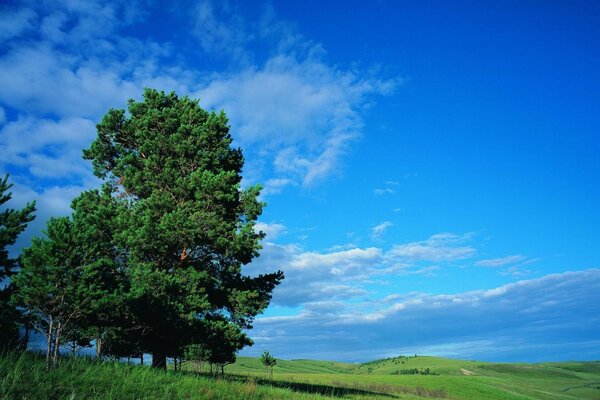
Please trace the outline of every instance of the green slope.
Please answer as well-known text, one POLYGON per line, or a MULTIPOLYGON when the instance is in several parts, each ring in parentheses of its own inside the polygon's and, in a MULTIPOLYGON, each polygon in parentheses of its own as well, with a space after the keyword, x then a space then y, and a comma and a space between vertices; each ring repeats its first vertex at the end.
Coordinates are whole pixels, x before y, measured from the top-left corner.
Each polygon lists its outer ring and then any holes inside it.
POLYGON ((272 380, 268 379, 259 359, 242 357, 233 365, 226 367, 226 377, 218 378, 192 372, 197 366, 187 363, 183 372, 153 370, 143 366, 131 366, 115 362, 98 363, 84 358, 64 359, 59 369, 45 373, 43 357, 29 354, 18 356, 0 356, 0 400, 71 399, 233 399, 356 399, 477 399, 496 400, 529 399, 600 399, 600 362, 575 362, 528 364, 506 363, 490 363, 430 357, 393 358, 358 364, 308 360, 279 360, 272 380), (403 369, 429 370, 437 375, 401 375, 396 372, 403 369))
MULTIPOLYGON (((600 362, 563 362, 530 364, 524 363, 494 363, 423 356, 413 356, 382 359, 360 364, 353 364, 308 360, 278 360, 278 365, 274 370, 274 379, 292 380, 316 383, 323 385, 334 384, 340 386, 363 385, 364 387, 389 386, 420 388, 436 391, 443 388, 448 398, 465 399, 600 399, 600 362), (416 374, 401 374, 408 371, 421 372, 416 374), (422 375, 427 371, 429 375, 422 375)), ((243 357, 236 364, 227 367, 228 372, 265 377, 266 373, 259 359, 243 357)))

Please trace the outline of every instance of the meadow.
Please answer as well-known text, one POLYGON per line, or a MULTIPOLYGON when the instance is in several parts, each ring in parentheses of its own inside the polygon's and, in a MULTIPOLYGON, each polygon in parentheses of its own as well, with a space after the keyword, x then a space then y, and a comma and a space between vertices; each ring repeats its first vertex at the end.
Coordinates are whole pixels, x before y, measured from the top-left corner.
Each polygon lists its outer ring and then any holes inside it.
POLYGON ((210 375, 205 367, 186 362, 182 371, 161 371, 142 366, 110 361, 99 363, 94 360, 81 357, 63 359, 59 368, 46 372, 42 358, 37 355, 27 353, 20 355, 11 355, 0 357, 0 399, 194 399, 477 399, 600 399, 600 362, 564 362, 529 364, 519 363, 490 363, 421 356, 391 358, 358 364, 308 360, 278 360, 272 378, 257 358, 239 357, 236 363, 226 367, 224 377, 210 375))

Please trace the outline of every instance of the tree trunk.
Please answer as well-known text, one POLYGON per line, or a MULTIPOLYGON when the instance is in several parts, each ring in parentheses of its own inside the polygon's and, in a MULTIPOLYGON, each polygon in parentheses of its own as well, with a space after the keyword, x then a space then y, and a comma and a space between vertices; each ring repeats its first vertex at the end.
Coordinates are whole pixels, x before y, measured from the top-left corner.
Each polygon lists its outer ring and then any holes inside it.
POLYGON ((166 369, 167 364, 166 359, 166 355, 162 353, 152 353, 152 367, 155 368, 166 369))
POLYGON ((53 334, 54 324, 53 319, 50 319, 50 320, 47 337, 46 361, 46 370, 50 370, 51 366, 51 358, 52 350, 53 338, 53 334))
POLYGON ((101 358, 102 354, 102 338, 99 336, 96 340, 96 358, 99 359, 101 358))
POLYGON ((62 327, 61 326, 61 322, 58 322, 55 332, 54 345, 53 363, 53 367, 56 368, 58 367, 59 352, 60 342, 60 336, 62 327))
POLYGON ((28 321, 25 325, 24 335, 23 336, 20 340, 19 345, 19 350, 22 351, 26 351, 28 346, 30 335, 31 328, 29 323, 28 321))
POLYGON ((143 367, 144 363, 144 355, 142 352, 140 355, 140 363, 143 367))

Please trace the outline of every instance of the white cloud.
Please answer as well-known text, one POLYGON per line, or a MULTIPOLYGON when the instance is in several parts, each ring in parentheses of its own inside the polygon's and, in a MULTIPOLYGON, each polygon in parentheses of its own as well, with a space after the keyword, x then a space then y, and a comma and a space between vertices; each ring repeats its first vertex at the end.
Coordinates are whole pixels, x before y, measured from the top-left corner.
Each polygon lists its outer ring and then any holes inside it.
MULTIPOLYGON (((447 264, 465 256, 466 251, 459 244, 467 240, 471 235, 439 234, 431 236, 427 241, 415 243, 428 243, 433 250, 427 251, 427 257, 417 257, 412 253, 406 255, 403 251, 397 252, 398 247, 411 245, 394 246, 387 252, 377 247, 360 248, 353 245, 335 246, 324 252, 306 251, 299 245, 281 245, 268 241, 264 243, 260 256, 247 266, 245 272, 254 275, 278 269, 284 271, 286 277, 281 285, 274 290, 273 304, 285 306, 296 306, 329 299, 336 291, 338 299, 368 294, 365 290, 365 285, 373 283, 384 283, 387 278, 412 275, 433 276, 447 264), (435 258, 436 264, 425 263, 435 258)), ((469 253, 473 253, 475 249, 470 247, 469 253)))
POLYGON ((378 188, 374 190, 373 193, 378 196, 382 196, 388 194, 394 194, 395 192, 393 189, 389 188, 378 188))
POLYGON ((476 251, 472 246, 461 245, 473 235, 469 234, 458 235, 450 233, 444 233, 431 236, 428 240, 423 241, 394 246, 387 256, 410 261, 431 261, 435 262, 446 261, 453 261, 472 257, 476 251))
POLYGON ((287 229, 284 224, 274 223, 269 224, 267 223, 259 222, 255 224, 255 231, 259 232, 261 231, 266 234, 266 239, 271 241, 275 239, 281 235, 287 233, 287 229))
POLYGON ((0 59, 0 86, 4 88, 0 93, 0 101, 12 107, 31 113, 51 114, 62 116, 97 117, 112 107, 124 105, 127 98, 138 96, 142 89, 138 84, 125 80, 109 65, 101 65, 92 60, 82 60, 70 54, 57 51, 46 43, 33 44, 35 45, 16 48, 0 59))
POLYGON ((286 186, 294 185, 294 181, 290 179, 286 178, 274 178, 268 180, 265 182, 263 190, 261 191, 261 195, 266 196, 272 194, 280 193, 286 186))
POLYGON ((522 255, 512 255, 508 256, 499 258, 479 260, 480 261, 475 262, 475 266, 488 267, 501 267, 523 261, 527 258, 522 255))
POLYGON ((375 226, 371 229, 371 236, 373 239, 377 239, 381 237, 388 229, 394 225, 391 221, 385 221, 375 226))
POLYGON ((0 157, 7 163, 27 168, 31 175, 40 179, 49 178, 67 178, 74 182, 79 182, 94 179, 88 162, 82 159, 82 149, 88 146, 96 135, 95 125, 91 120, 83 118, 67 118, 57 121, 27 117, 22 117, 4 125, 0 131, 0 157))
POLYGON ((265 242, 260 257, 247 266, 245 272, 254 275, 277 269, 284 270, 285 278, 282 284, 275 289, 273 303, 277 305, 293 306, 335 298, 344 299, 366 294, 362 285, 368 277, 376 272, 383 258, 381 249, 375 248, 354 248, 323 253, 303 251, 299 246, 291 245, 281 245, 265 242))
POLYGON ((18 249, 29 246, 32 236, 41 236, 47 220, 51 217, 63 216, 71 214, 70 204, 72 200, 82 192, 96 186, 88 182, 82 185, 69 185, 61 186, 55 185, 37 190, 32 189, 31 185, 24 185, 10 175, 9 182, 13 184, 11 191, 13 195, 10 204, 11 208, 19 209, 25 206, 27 202, 36 201, 36 206, 35 219, 29 223, 25 231, 18 237, 17 241, 11 250, 15 251, 15 257, 18 253, 18 249))
POLYGON ((295 54, 279 54, 268 59, 263 67, 253 67, 237 73, 217 77, 205 88, 195 93, 205 107, 227 110, 236 137, 243 146, 259 146, 263 155, 271 154, 274 170, 278 177, 297 180, 305 186, 309 186, 336 172, 341 159, 353 141, 360 137, 363 123, 361 113, 370 96, 389 93, 395 82, 335 68, 326 64, 320 55, 313 52, 302 58, 295 54))

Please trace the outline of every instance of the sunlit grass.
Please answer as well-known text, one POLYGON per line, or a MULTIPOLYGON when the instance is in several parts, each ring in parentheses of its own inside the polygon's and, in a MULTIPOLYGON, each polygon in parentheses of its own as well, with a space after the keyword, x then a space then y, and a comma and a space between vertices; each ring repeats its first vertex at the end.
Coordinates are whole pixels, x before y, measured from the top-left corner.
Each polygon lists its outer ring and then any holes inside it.
POLYGON ((265 370, 258 359, 241 357, 236 364, 226 367, 226 377, 213 377, 206 372, 196 373, 197 366, 184 363, 184 370, 179 372, 154 370, 149 367, 110 361, 99 362, 83 357, 63 358, 58 369, 46 372, 43 357, 29 353, 0 356, 0 400, 51 399, 231 399, 357 399, 487 399, 495 400, 522 399, 600 399, 600 362, 583 363, 497 364, 426 357, 397 360, 381 360, 363 365, 307 360, 287 361, 279 359, 273 379, 269 379, 265 370), (398 368, 430 368, 440 375, 396 375, 392 373, 398 368), (461 369, 469 371, 473 375, 464 375, 461 369))

